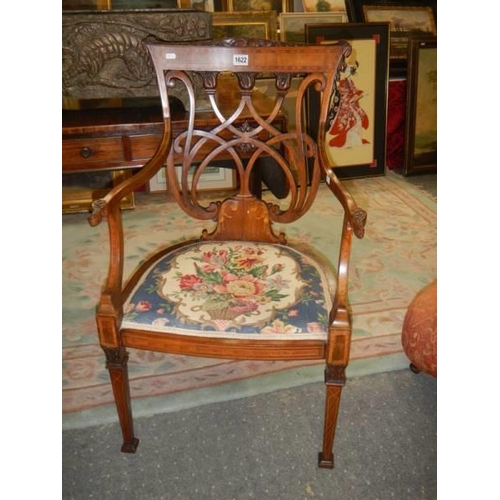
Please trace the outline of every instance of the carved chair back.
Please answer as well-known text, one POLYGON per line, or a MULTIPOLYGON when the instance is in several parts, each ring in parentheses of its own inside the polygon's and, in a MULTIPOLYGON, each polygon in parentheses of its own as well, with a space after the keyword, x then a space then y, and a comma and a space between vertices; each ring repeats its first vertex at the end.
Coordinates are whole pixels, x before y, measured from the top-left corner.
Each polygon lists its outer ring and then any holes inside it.
POLYGON ((234 40, 222 41, 220 45, 198 45, 195 50, 188 46, 148 45, 157 74, 165 121, 170 119, 169 92, 171 88, 183 87, 189 96, 189 114, 186 131, 173 139, 167 159, 167 183, 182 208, 193 217, 218 220, 217 228, 212 234, 205 233, 204 238, 283 241, 283 236, 273 234, 271 224, 293 222, 303 215, 312 204, 323 172, 322 165, 328 165, 324 145, 325 129, 330 109, 334 104, 335 87, 344 54, 350 50, 349 45, 292 47, 271 42, 251 43, 234 40), (198 203, 196 187, 206 169, 221 158, 229 158, 234 165, 239 190, 237 195, 221 203, 203 207, 198 203), (259 178, 258 171, 263 161, 279 172, 289 194, 289 204, 286 208, 271 206, 252 196, 252 178, 259 178), (319 110, 314 110, 319 122, 317 143, 307 133, 304 109, 309 91, 321 92, 324 97, 319 110), (202 102, 217 118, 219 123, 208 131, 199 127, 196 116, 204 116, 199 107, 192 76, 194 72, 201 81, 207 98, 202 102), (272 78, 276 84, 272 99, 265 99, 254 89, 263 75, 272 78), (293 96, 295 120, 293 131, 277 120, 283 113, 284 103, 293 96), (226 76, 229 69, 234 76, 237 84, 226 76), (293 86, 294 77, 301 82, 296 90, 293 86))

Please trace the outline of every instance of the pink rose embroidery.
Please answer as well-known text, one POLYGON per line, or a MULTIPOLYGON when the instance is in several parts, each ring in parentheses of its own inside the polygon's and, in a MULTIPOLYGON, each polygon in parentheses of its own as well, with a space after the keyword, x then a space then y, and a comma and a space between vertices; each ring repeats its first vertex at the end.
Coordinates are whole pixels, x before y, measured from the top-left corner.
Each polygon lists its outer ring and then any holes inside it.
POLYGON ((134 309, 135 309, 136 312, 146 312, 150 310, 151 310, 152 306, 150 302, 146 301, 141 301, 139 302, 138 302, 134 309))
POLYGON ((204 281, 195 275, 191 274, 186 274, 188 275, 183 275, 179 282, 179 286, 181 290, 192 290, 196 287, 195 286, 200 284, 204 281))

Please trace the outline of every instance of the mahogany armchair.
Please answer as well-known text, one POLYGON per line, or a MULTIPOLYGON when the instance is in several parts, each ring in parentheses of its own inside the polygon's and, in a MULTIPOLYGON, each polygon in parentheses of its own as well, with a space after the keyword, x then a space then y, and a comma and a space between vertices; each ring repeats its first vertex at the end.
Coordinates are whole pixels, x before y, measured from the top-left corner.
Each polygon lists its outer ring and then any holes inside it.
POLYGON ((269 360, 325 360, 326 395, 323 442, 318 466, 333 469, 333 444, 342 387, 349 358, 351 334, 351 315, 348 303, 348 272, 352 235, 363 238, 366 215, 338 179, 325 151, 325 138, 331 107, 336 105, 336 84, 350 46, 344 42, 332 45, 293 45, 265 40, 227 39, 192 45, 154 43, 146 44, 156 71, 164 118, 164 133, 156 153, 137 174, 112 189, 105 198, 95 201, 89 223, 95 226, 105 217, 109 228, 110 256, 109 271, 96 312, 99 339, 106 357, 123 437, 122 452, 135 452, 139 442, 134 433, 127 365, 127 347, 193 356, 269 360), (127 282, 124 278, 125 248, 120 199, 149 181, 160 169, 165 167, 170 195, 165 197, 165 211, 174 199, 189 216, 207 221, 208 228, 196 239, 172 245, 165 233, 165 243, 156 253, 147 255, 127 282), (300 242, 288 241, 275 225, 292 224, 310 208, 323 179, 332 194, 332 202, 343 206, 344 217, 340 246, 325 257, 300 242), (204 170, 217 158, 231 159, 237 180, 236 194, 204 202, 196 187, 204 170), (288 196, 270 203, 253 194, 252 183, 261 157, 271 158, 273 167, 283 172, 288 196), (185 132, 173 138, 168 91, 174 86, 183 88, 189 100, 185 132), (317 141, 307 133, 303 110, 308 88, 320 93, 317 141), (274 126, 290 93, 292 78, 300 78, 300 86, 294 94, 296 116, 294 129, 274 126), (276 90, 265 107, 254 89, 259 74, 274 78, 276 90), (230 74, 235 82, 232 98, 233 108, 228 110, 217 90, 219 81, 227 84, 230 74), (203 84, 204 110, 197 107, 198 93, 192 81, 196 74, 203 84), (207 102, 213 120, 204 120, 207 102))

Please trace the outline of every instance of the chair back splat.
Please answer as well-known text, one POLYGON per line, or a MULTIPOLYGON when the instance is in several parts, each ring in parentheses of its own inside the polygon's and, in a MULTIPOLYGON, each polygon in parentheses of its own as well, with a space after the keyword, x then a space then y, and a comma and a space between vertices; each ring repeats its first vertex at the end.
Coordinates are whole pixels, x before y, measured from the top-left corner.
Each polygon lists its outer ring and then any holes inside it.
POLYGON ((165 129, 156 153, 137 173, 112 189, 103 199, 95 201, 89 223, 96 226, 105 217, 109 228, 110 260, 109 269, 96 314, 100 342, 106 357, 123 436, 122 452, 135 452, 138 444, 133 428, 126 348, 132 348, 192 356, 270 360, 324 360, 326 393, 323 442, 318 464, 332 469, 334 434, 351 341, 351 315, 348 302, 347 284, 352 235, 363 238, 366 215, 336 176, 325 147, 325 135, 336 115, 334 107, 338 106, 337 82, 351 48, 345 41, 330 45, 301 45, 257 39, 228 39, 192 44, 148 43, 147 47, 157 75, 165 129), (175 201, 188 216, 208 222, 200 237, 180 242, 166 242, 156 251, 144 256, 138 268, 124 281, 126 236, 119 201, 146 183, 165 167, 169 195, 164 196, 166 211, 175 201), (303 242, 289 241, 276 227, 295 222, 311 208, 322 181, 344 213, 339 248, 326 257, 303 242), (235 177, 231 193, 199 193, 203 176, 215 165, 228 170, 235 177), (305 110, 309 91, 320 94, 316 138, 308 134, 305 110), (173 105, 168 92, 175 87, 175 95, 185 96, 182 110, 173 105), (263 94, 258 89, 262 77, 274 81, 273 89, 263 94), (271 191, 262 194, 263 182, 271 191))

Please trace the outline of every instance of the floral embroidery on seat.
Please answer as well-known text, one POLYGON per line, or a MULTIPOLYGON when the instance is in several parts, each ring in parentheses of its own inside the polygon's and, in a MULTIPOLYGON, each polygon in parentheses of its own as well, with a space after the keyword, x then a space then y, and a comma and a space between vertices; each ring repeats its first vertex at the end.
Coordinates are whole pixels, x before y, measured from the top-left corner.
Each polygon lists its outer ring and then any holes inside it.
POLYGON ((140 327, 137 323, 154 326, 158 330, 198 334, 204 331, 273 335, 310 334, 321 334, 326 331, 328 314, 324 299, 315 290, 323 286, 320 274, 309 258, 285 246, 259 243, 219 242, 200 242, 179 249, 163 258, 152 268, 144 282, 137 287, 126 306, 124 320, 125 326, 140 327))

